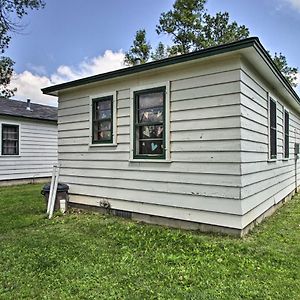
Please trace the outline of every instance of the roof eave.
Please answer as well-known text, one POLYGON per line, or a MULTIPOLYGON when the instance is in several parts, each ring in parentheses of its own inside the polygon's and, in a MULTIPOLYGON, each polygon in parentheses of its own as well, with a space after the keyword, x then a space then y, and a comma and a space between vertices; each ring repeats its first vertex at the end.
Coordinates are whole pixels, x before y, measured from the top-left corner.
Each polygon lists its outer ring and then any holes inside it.
POLYGON ((254 44, 254 48, 258 51, 257 52, 262 54, 264 59, 274 73, 277 77, 279 81, 283 84, 286 89, 291 95, 298 103, 300 106, 300 99, 298 95, 289 82, 278 68, 274 62, 269 54, 260 42, 259 40, 254 44))
POLYGON ((18 118, 22 118, 34 120, 44 121, 56 123, 59 121, 56 119, 49 119, 36 117, 22 116, 13 114, 5 113, 0 113, 0 116, 13 117, 18 118))
POLYGON ((119 77, 134 74, 145 71, 172 65, 173 64, 184 63, 184 62, 207 57, 226 53, 234 51, 253 46, 257 43, 260 44, 258 37, 252 37, 240 41, 209 48, 198 51, 185 54, 143 64, 125 68, 84 78, 48 87, 42 89, 43 94, 58 96, 58 92, 63 90, 70 89, 84 85, 91 84, 96 82, 119 77))
POLYGON ((185 54, 143 64, 125 68, 84 78, 48 87, 42 89, 43 94, 58 96, 59 92, 76 88, 85 85, 87 85, 101 81, 131 75, 142 72, 181 63, 198 59, 206 58, 211 56, 224 54, 252 47, 262 56, 264 60, 277 77, 297 103, 300 105, 300 99, 298 95, 284 76, 275 64, 270 56, 261 43, 258 37, 253 37, 227 44, 209 48, 185 54))

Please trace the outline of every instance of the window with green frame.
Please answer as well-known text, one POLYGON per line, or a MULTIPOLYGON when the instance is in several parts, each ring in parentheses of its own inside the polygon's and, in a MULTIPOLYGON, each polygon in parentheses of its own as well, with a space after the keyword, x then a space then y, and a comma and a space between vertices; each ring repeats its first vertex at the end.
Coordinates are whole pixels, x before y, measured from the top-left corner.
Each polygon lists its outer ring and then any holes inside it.
POLYGON ((159 159, 165 159, 165 94, 166 90, 164 86, 159 88, 149 89, 135 92, 134 95, 134 158, 159 159))
POLYGON ((286 110, 284 110, 284 158, 289 158, 289 112, 286 110))
POLYGON ((92 100, 92 144, 98 144, 113 143, 113 96, 108 96, 106 97, 97 98, 92 100))
POLYGON ((271 97, 270 100, 270 110, 269 114, 270 122, 269 130, 270 140, 270 158, 272 159, 276 159, 277 157, 277 112, 276 103, 271 97))

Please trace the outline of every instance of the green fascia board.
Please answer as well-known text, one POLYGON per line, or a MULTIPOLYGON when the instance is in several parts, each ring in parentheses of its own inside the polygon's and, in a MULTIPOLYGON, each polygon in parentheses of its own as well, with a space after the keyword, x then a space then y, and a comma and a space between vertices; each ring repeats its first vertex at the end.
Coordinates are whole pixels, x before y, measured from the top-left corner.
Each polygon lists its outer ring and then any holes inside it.
POLYGON ((49 94, 63 90, 77 87, 97 82, 115 78, 133 74, 145 71, 181 63, 212 56, 223 54, 250 47, 257 47, 261 52, 269 64, 274 68, 275 72, 286 85, 300 105, 300 98, 291 86, 287 79, 283 75, 277 67, 268 53, 262 45, 258 37, 251 37, 246 39, 218 46, 208 48, 197 51, 164 59, 121 69, 88 77, 64 83, 48 87, 42 89, 43 94, 49 94))
POLYGON ((300 103, 300 99, 298 95, 292 87, 288 80, 285 77, 281 72, 277 66, 274 62, 270 55, 260 42, 258 38, 256 36, 256 41, 253 46, 257 46, 257 47, 261 52, 263 56, 272 67, 273 68, 275 72, 285 84, 286 85, 288 89, 296 99, 299 105, 300 103))

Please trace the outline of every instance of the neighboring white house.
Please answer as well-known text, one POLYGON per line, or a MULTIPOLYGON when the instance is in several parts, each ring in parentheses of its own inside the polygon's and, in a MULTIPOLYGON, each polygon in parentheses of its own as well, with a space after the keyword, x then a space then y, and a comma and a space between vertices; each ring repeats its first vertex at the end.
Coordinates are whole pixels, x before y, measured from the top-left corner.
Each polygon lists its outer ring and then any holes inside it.
POLYGON ((22 182, 34 182, 44 180, 51 176, 53 164, 57 163, 57 108, 53 107, 31 103, 29 99, 27 102, 13 100, 0 97, 0 185, 22 182))
POLYGON ((61 165, 61 181, 70 185, 70 202, 75 205, 108 207, 118 215, 124 215, 149 222, 202 230, 219 231, 243 235, 257 222, 270 213, 284 200, 290 197, 299 185, 299 165, 295 151, 295 143, 299 143, 300 133, 300 99, 293 89, 274 64, 257 37, 166 59, 77 80, 43 89, 44 94, 59 96, 58 124, 59 146, 59 161, 61 165))

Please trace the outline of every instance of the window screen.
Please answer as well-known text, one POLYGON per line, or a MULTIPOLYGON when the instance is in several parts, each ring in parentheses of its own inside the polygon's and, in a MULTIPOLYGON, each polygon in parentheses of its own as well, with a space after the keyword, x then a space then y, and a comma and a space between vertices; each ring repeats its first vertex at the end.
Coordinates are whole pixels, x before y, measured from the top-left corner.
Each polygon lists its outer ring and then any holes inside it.
POLYGON ((2 124, 2 155, 18 155, 19 153, 19 126, 17 125, 2 124))

